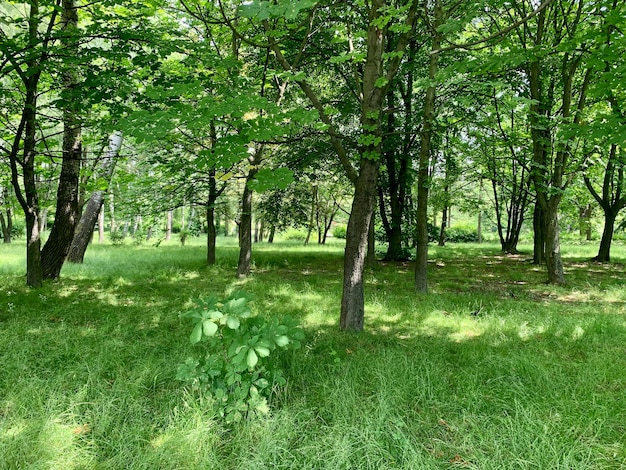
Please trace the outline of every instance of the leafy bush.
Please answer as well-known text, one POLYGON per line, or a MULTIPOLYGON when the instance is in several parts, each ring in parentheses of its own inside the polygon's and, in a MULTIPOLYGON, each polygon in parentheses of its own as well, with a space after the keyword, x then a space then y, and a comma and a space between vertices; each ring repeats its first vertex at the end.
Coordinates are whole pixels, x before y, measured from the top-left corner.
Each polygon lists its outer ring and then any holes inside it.
POLYGON ((201 235, 207 231, 203 225, 201 220, 196 218, 191 221, 186 229, 189 235, 194 236, 192 237, 197 237, 201 235))
POLYGON ((446 229, 446 240, 450 242, 459 243, 478 242, 478 235, 476 229, 472 227, 464 226, 460 225, 458 226, 454 226, 446 229))
POLYGON ((25 236, 26 232, 26 226, 25 221, 19 219, 15 220, 15 219, 12 221, 11 236, 13 238, 19 239, 25 236))
POLYGON ((427 223, 428 231, 428 238, 429 242, 434 242, 439 240, 440 231, 440 227, 430 223, 427 223))
POLYGON ((336 225, 332 231, 333 237, 337 238, 344 239, 346 238, 347 226, 345 225, 336 225))
POLYGON ((307 231, 303 229, 300 229, 290 228, 283 234, 283 238, 286 240, 294 240, 303 241, 306 239, 307 231))
POLYGON ((190 338, 192 344, 202 343, 204 354, 202 358, 190 358, 178 367, 177 378, 198 387, 212 398, 215 412, 228 423, 237 422, 246 417, 269 413, 268 399, 277 387, 285 386, 286 381, 278 367, 268 357, 277 349, 298 349, 304 336, 296 321, 290 318, 279 319, 273 318, 252 317, 248 306, 249 298, 242 292, 223 300, 211 296, 195 301, 195 307, 180 315, 184 318, 190 318, 195 322, 190 338))
MULTIPOLYGON (((402 242, 405 247, 413 247, 415 244, 416 226, 407 223, 403 223, 403 238, 402 242)), ((384 243, 388 243, 387 235, 382 224, 377 224, 375 228, 375 237, 377 242, 384 243)), ((439 227, 427 222, 428 232, 428 238, 429 242, 433 242, 439 239, 439 227)), ((414 250, 408 250, 412 252, 414 250)))
POLYGON ((121 246, 123 243, 124 239, 124 235, 123 230, 117 230, 110 232, 110 237, 111 243, 115 246, 121 246))

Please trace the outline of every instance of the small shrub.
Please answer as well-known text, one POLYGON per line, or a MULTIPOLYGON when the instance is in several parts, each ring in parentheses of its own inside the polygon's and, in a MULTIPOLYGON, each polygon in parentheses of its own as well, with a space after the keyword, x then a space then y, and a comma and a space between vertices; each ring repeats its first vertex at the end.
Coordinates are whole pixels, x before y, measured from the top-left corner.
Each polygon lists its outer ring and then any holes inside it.
POLYGON ((19 219, 15 220, 15 218, 12 222, 11 235, 12 238, 20 239, 24 237, 26 233, 26 226, 25 221, 19 219))
POLYGON ((472 227, 464 226, 460 225, 458 226, 454 226, 446 229, 446 240, 450 242, 457 243, 463 243, 478 242, 478 235, 476 229, 472 227))
POLYGON ((347 227, 346 225, 338 225, 336 226, 335 226, 332 233, 334 238, 346 239, 347 227))
POLYGON ((124 238, 124 234, 122 230, 117 230, 110 232, 110 237, 111 243, 115 246, 120 246, 123 244, 124 238))
POLYGON ((286 318, 280 320, 276 318, 268 319, 252 316, 248 306, 249 298, 241 292, 223 300, 212 296, 197 300, 194 308, 180 315, 184 318, 190 318, 195 322, 190 338, 192 344, 202 343, 204 354, 201 358, 190 358, 178 367, 177 378, 198 387, 212 399, 215 412, 228 423, 238 422, 246 417, 267 414, 269 410, 268 399, 276 388, 285 385, 286 381, 277 366, 268 359, 276 349, 298 349, 304 336, 294 319, 286 318))
POLYGON ((299 229, 291 228, 284 233, 283 238, 286 240, 292 240, 303 241, 306 239, 307 231, 303 229, 299 229))

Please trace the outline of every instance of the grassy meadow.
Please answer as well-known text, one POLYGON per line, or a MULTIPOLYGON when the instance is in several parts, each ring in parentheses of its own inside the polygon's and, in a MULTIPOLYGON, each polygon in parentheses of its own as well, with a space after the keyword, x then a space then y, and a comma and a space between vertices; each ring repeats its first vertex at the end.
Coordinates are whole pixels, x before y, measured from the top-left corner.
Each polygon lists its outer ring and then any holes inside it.
POLYGON ((206 267, 204 241, 196 238, 183 247, 174 242, 153 246, 91 245, 83 265, 66 265, 60 279, 34 291, 25 286, 24 241, 0 247, 0 469, 618 469, 626 467, 626 247, 615 245, 612 265, 603 265, 587 261, 596 253, 597 245, 565 245, 563 251, 568 284, 562 287, 546 286, 544 268, 531 265, 531 247, 520 256, 502 256, 495 244, 430 247, 430 295, 413 294, 410 263, 381 263, 366 275, 366 333, 342 335, 337 328, 341 295, 342 245, 337 240, 323 247, 286 242, 254 246, 254 274, 244 281, 234 279, 238 251, 234 239, 219 239, 217 266, 206 267), (290 315, 299 319, 307 336, 302 349, 280 356, 288 387, 273 397, 271 415, 228 426, 214 416, 207 398, 175 380, 176 366, 196 351, 188 342, 191 324, 177 316, 198 296, 213 293, 220 296, 240 288, 254 294, 253 310, 260 315, 290 315))

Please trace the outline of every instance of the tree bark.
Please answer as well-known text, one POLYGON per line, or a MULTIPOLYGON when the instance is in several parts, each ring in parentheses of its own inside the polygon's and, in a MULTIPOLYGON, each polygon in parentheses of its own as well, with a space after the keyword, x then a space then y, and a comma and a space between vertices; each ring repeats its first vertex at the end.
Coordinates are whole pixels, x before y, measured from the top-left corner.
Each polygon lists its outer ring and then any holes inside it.
POLYGON ((618 214, 618 211, 608 210, 604 210, 604 225, 602 237, 597 256, 593 258, 594 261, 603 262, 610 262, 610 252, 616 219, 618 214))
POLYGON ((166 217, 166 227, 165 240, 168 241, 171 239, 172 229, 173 211, 168 209, 166 217))
MULTIPOLYGON (((69 251, 79 217, 79 180, 82 157, 81 122, 79 114, 79 104, 80 98, 76 95, 79 80, 75 68, 67 65, 62 74, 63 89, 71 96, 63 109, 63 152, 62 165, 57 194, 57 200, 54 223, 47 241, 44 246, 41 254, 42 270, 44 279, 54 279, 58 277, 69 251)), ((78 51, 78 42, 76 36, 78 20, 77 9, 74 4, 74 0, 62 0, 61 30, 63 31, 62 46, 75 55, 78 51)))
POLYGON ((207 224, 207 265, 214 265, 216 262, 216 245, 217 231, 215 221, 215 216, 216 202, 220 194, 217 188, 216 176, 216 172, 215 168, 211 168, 209 174, 209 194, 206 208, 207 224))
POLYGON ((318 200, 317 202, 318 194, 318 188, 316 184, 312 184, 312 196, 311 209, 307 231, 307 234, 304 243, 305 246, 309 244, 311 234, 314 228, 315 224, 315 216, 318 200))
MULTIPOLYGON (((438 243, 438 246, 442 247, 445 246, 446 238, 446 230, 448 219, 448 209, 446 205, 445 204, 442 213, 442 218, 438 243)), ((445 190, 447 193, 447 186, 445 190)))
POLYGON ((364 288, 363 277, 368 244, 368 235, 376 194, 375 190, 378 177, 379 164, 378 160, 364 159, 361 162, 361 170, 355 188, 354 197, 346 234, 346 243, 344 261, 344 268, 343 291, 341 307, 340 326, 341 330, 362 331, 364 324, 364 288))
POLYGON ((439 50, 441 46, 443 35, 438 29, 442 22, 443 13, 440 0, 436 0, 434 7, 434 19, 433 23, 431 53, 429 59, 429 79, 431 84, 427 89, 424 104, 423 122, 422 126, 419 159, 417 206, 417 240, 415 274, 415 288, 418 293, 428 293, 428 285, 427 267, 428 261, 428 209, 429 173, 431 149, 431 142, 435 117, 436 89, 434 82, 438 70, 439 50))
POLYGON ((104 241, 104 226, 105 222, 104 211, 104 205, 101 205, 101 207, 98 216, 98 243, 103 245, 104 241))
MULTIPOLYGON (((39 204, 35 174, 35 147, 37 96, 38 72, 32 78, 37 77, 37 80, 31 80, 32 85, 27 88, 26 93, 24 142, 23 177, 25 199, 22 203, 25 215, 27 242, 27 285, 31 287, 40 287, 43 282, 43 275, 41 263, 41 244, 39 226, 39 204)), ((19 188, 16 176, 13 183, 17 195, 19 188)))
POLYGON ((2 205, 6 207, 6 218, 0 207, 0 224, 2 231, 3 243, 7 244, 11 244, 12 218, 11 209, 8 202, 8 191, 5 187, 0 187, 0 200, 2 205))
POLYGON ((3 243, 7 244, 11 242, 10 234, 8 231, 4 215, 0 210, 0 224, 3 236, 3 243))
POLYGON ((545 259, 545 243, 546 233, 544 213, 539 204, 536 202, 533 214, 533 264, 538 265, 543 264, 545 259))
POLYGON ((546 262, 548 273, 548 282, 552 284, 564 284, 565 282, 563 267, 560 251, 559 226, 558 221, 558 207, 561 199, 553 197, 548 205, 548 209, 545 212, 546 242, 546 262))
MULTIPOLYGON (((104 202, 105 190, 96 190, 92 194, 84 208, 83 213, 76 228, 72 242, 67 255, 67 261, 71 263, 82 263, 100 213, 104 202)), ((116 158, 122 144, 123 138, 121 132, 116 132, 110 136, 107 150, 102 164, 100 177, 106 182, 107 189, 115 168, 116 158)), ((111 210, 111 233, 115 231, 113 215, 113 210, 111 210)), ((111 209, 113 206, 113 202, 111 202, 111 209)))
POLYGON ((252 190, 248 187, 248 183, 254 179, 258 170, 255 167, 256 158, 254 158, 246 179, 246 183, 244 187, 242 198, 242 208, 239 226, 239 256, 237 272, 237 277, 242 278, 247 276, 251 273, 252 253, 252 190))

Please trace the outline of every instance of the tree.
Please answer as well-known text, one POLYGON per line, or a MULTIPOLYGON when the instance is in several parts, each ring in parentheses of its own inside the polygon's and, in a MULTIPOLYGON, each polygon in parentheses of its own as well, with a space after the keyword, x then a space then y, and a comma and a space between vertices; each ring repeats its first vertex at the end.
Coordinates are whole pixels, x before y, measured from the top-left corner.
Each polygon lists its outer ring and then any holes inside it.
MULTIPOLYGON (((553 122, 579 124, 585 106, 587 90, 592 76, 592 69, 582 70, 584 66, 583 60, 587 47, 585 36, 581 35, 582 21, 586 14, 584 0, 574 2, 562 1, 552 3, 538 13, 535 29, 526 27, 520 34, 522 44, 530 54, 530 58, 523 68, 529 83, 529 97, 532 101, 529 108, 529 115, 533 153, 532 175, 538 204, 540 211, 535 214, 535 227, 540 230, 545 243, 545 260, 548 272, 548 282, 561 284, 565 282, 560 251, 558 209, 564 192, 571 180, 566 172, 574 151, 574 136, 563 136, 563 129, 555 128, 553 122), (553 56, 546 55, 546 51, 557 51, 553 56)), ((524 2, 519 8, 527 8, 524 2)))
POLYGON ((604 227, 598 253, 594 260, 602 262, 610 262, 610 249, 617 216, 620 210, 626 207, 626 196, 624 192, 624 172, 626 165, 626 157, 624 153, 626 138, 625 128, 626 122, 625 104, 626 100, 621 83, 623 79, 624 63, 623 53, 626 49, 626 41, 624 35, 626 3, 615 0, 606 3, 599 27, 600 32, 597 36, 589 62, 600 68, 600 76, 591 86, 590 94, 598 100, 593 118, 586 130, 591 131, 591 135, 587 142, 589 150, 584 173, 584 181, 587 188, 604 212, 604 227), (600 191, 594 184, 594 174, 602 181, 600 191), (601 173, 596 170, 602 168, 601 173))
MULTIPOLYGON (((336 16, 334 20, 345 21, 342 31, 352 31, 354 17, 362 12, 365 19, 364 50, 356 50, 351 37, 346 38, 347 52, 343 52, 344 58, 337 61, 351 62, 358 55, 366 60, 362 65, 354 62, 352 86, 359 101, 360 112, 359 163, 358 172, 353 166, 331 115, 301 71, 301 60, 306 48, 314 42, 313 25, 319 11, 333 7, 320 4, 308 11, 304 29, 295 29, 300 35, 300 49, 294 52, 291 59, 284 55, 280 42, 273 38, 285 37, 284 31, 278 31, 268 20, 271 16, 285 17, 286 8, 298 8, 288 2, 280 2, 272 9, 267 4, 254 2, 248 11, 249 16, 258 18, 263 25, 268 38, 267 45, 273 52, 278 62, 293 78, 318 114, 330 138, 331 143, 355 188, 352 207, 347 229, 340 324, 341 329, 359 331, 363 329, 364 317, 364 290, 363 277, 368 244, 368 237, 377 191, 377 185, 382 147, 382 134, 381 123, 384 100, 398 70, 404 53, 415 28, 418 2, 413 1, 399 8, 382 0, 375 0, 370 3, 336 16), (389 54, 385 55, 385 42, 390 39, 388 33, 393 28, 401 32, 389 54)), ((297 14, 289 13, 291 19, 297 18, 297 14)))
POLYGON ((78 9, 73 0, 62 0, 62 14, 60 24, 60 46, 68 54, 64 61, 64 68, 61 74, 61 80, 63 89, 61 102, 63 126, 62 165, 57 192, 55 218, 50 234, 41 253, 42 270, 44 279, 58 277, 71 245, 75 229, 80 217, 78 204, 79 178, 82 156, 82 143, 81 139, 82 119, 80 115, 80 83, 78 73, 71 57, 76 57, 78 53, 78 9))
POLYGON ((92 194, 83 210, 82 215, 78 224, 68 253, 67 260, 73 263, 82 263, 87 248, 100 213, 104 203, 104 197, 110 183, 115 168, 116 158, 122 143, 122 134, 118 132, 111 135, 109 139, 108 145, 100 170, 100 178, 103 183, 104 189, 97 189, 92 194))

